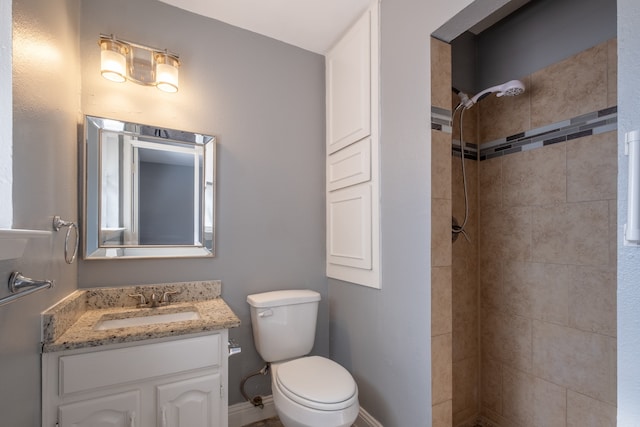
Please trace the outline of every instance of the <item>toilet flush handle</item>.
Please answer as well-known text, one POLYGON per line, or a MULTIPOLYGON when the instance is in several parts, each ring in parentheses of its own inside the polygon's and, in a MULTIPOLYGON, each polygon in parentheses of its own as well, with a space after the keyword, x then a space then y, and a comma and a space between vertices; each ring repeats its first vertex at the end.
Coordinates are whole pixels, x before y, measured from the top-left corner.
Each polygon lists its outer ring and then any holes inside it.
POLYGON ((273 316, 273 311, 270 309, 266 309, 268 310, 263 311, 258 314, 259 317, 268 317, 273 316))

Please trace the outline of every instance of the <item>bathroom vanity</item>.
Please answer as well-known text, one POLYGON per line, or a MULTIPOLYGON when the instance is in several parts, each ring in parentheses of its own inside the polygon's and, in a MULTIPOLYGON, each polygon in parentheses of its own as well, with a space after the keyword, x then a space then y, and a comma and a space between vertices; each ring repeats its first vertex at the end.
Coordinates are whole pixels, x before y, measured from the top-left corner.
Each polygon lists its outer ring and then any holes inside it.
POLYGON ((240 321, 219 296, 220 283, 215 281, 117 288, 106 288, 77 291, 43 314, 42 393, 42 423, 44 427, 68 426, 179 427, 228 427, 227 373, 228 369, 228 329, 239 325, 240 321), (141 306, 139 301, 129 295, 160 295, 166 292, 179 292, 172 295, 174 302, 154 307, 141 306))

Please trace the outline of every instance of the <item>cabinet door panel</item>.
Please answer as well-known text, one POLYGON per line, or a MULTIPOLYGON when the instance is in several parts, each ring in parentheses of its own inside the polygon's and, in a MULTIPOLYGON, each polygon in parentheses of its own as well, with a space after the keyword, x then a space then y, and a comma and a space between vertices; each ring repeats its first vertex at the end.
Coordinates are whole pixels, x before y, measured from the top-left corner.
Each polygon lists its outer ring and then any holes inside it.
POLYGON ((327 190, 331 191, 371 180, 371 138, 366 138, 339 151, 329 156, 327 162, 327 190))
POLYGON ((369 135, 371 131, 371 15, 368 11, 326 56, 327 92, 327 117, 328 153, 334 152, 369 135))
POLYGON ((371 269, 372 263, 372 243, 371 236, 372 218, 371 187, 368 183, 334 191, 327 195, 327 235, 328 263, 364 269, 371 269))
POLYGON ((138 417, 140 413, 140 392, 137 390, 77 402, 59 406, 59 423, 60 427, 138 427, 142 425, 138 417))
POLYGON ((216 373, 186 380, 157 386, 157 406, 159 413, 159 426, 164 427, 210 427, 220 425, 220 375, 216 373))

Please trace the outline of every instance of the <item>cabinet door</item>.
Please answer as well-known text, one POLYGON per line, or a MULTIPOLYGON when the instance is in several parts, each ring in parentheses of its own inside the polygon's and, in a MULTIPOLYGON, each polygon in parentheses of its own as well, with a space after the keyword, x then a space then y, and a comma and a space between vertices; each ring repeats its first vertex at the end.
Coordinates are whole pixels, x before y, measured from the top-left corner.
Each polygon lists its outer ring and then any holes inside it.
POLYGON ((372 269, 372 215, 371 186, 366 183, 331 192, 327 196, 327 263, 336 265, 354 267, 360 269, 372 269))
POLYGON ((221 380, 219 372, 198 377, 157 386, 158 427, 217 427, 221 425, 221 380))
POLYGON ((365 182, 371 180, 371 138, 365 138, 329 156, 327 160, 327 169, 326 173, 327 183, 327 190, 332 191, 365 182))
POLYGON ((140 390, 131 391, 63 405, 59 406, 59 427, 137 427, 142 426, 141 422, 138 418, 140 411, 140 390))
POLYGON ((367 12, 326 55, 327 103, 327 135, 328 143, 327 152, 332 153, 371 134, 371 13, 367 12))

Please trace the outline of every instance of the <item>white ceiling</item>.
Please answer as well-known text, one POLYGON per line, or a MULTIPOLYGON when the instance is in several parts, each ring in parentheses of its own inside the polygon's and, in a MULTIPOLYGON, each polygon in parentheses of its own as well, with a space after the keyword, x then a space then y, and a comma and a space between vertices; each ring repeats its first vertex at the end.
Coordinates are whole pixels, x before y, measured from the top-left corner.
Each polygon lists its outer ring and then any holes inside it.
POLYGON ((319 54, 324 54, 351 24, 364 12, 372 0, 159 0, 165 3, 251 31, 258 33, 319 54))

